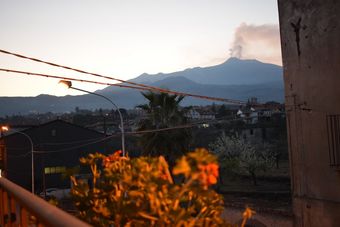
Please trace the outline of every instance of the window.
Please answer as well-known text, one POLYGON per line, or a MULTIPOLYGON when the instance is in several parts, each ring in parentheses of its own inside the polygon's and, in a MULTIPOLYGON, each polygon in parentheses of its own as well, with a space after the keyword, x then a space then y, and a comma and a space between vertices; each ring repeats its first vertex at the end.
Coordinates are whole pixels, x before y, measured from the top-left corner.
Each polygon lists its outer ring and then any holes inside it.
POLYGON ((327 115, 326 119, 327 123, 327 131, 329 150, 329 157, 330 165, 331 167, 340 168, 340 115, 327 115))
POLYGON ((45 175, 46 174, 50 174, 51 172, 50 171, 50 167, 46 167, 44 170, 45 175))
POLYGON ((56 136, 56 129, 52 129, 51 134, 51 136, 54 136, 52 137, 56 136))
POLYGON ((44 173, 47 174, 56 174, 65 173, 66 171, 66 167, 64 166, 59 166, 55 167, 45 167, 44 169, 44 173))

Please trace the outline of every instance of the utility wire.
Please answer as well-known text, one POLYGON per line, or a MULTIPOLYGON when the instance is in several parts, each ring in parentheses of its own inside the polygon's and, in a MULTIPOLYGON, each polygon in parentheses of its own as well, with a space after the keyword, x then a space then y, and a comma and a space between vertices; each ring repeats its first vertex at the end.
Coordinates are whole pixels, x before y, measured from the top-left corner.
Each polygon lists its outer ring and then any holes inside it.
MULTIPOLYGON (((0 68, 0 71, 8 72, 12 73, 23 74, 32 76, 36 76, 43 77, 59 79, 66 80, 81 82, 97 84, 111 86, 115 86, 124 88, 128 88, 146 91, 152 91, 155 89, 127 85, 117 84, 88 80, 80 79, 69 77, 58 76, 47 74, 31 72, 16 70, 10 69, 0 68)), ((240 104, 245 104, 245 102, 228 99, 215 97, 200 95, 182 92, 172 91, 158 91, 160 92, 169 93, 183 96, 187 96, 202 99, 210 100, 215 101, 219 101, 228 103, 232 103, 242 105, 240 104)))
MULTIPOLYGON (((32 154, 32 152, 27 152, 27 153, 19 155, 12 155, 8 154, 7 156, 11 158, 20 158, 28 156, 26 155, 32 154)), ((26 149, 21 149, 24 150, 28 150, 26 149)), ((36 153, 36 152, 33 151, 33 153, 36 153)), ((11 149, 9 148, 8 148, 6 149, 11 149)))
MULTIPOLYGON (((192 123, 190 124, 176 126, 158 129, 154 129, 138 131, 128 132, 124 133, 127 135, 132 135, 143 134, 147 133, 160 132, 172 130, 189 128, 196 127, 206 123, 210 123, 217 124, 217 119, 211 119, 213 120, 192 123)), ((75 149, 94 144, 105 141, 114 137, 116 137, 120 136, 120 133, 116 133, 118 134, 113 135, 91 142, 84 144, 71 147, 57 150, 47 151, 34 151, 35 154, 44 154, 57 153, 71 150, 75 149)), ((22 155, 18 155, 18 156, 11 155, 12 157, 17 158, 23 157, 29 154, 31 154, 31 152, 29 152, 22 155)), ((222 120, 226 120, 230 122, 234 120, 240 120, 238 119, 220 119, 222 120)))
MULTIPOLYGON (((47 146, 62 145, 68 145, 73 144, 87 142, 91 142, 96 141, 99 139, 97 138, 93 139, 92 137, 92 139, 80 140, 69 142, 46 142, 38 144, 37 145, 37 146, 42 145, 42 146, 47 145, 47 146)), ((101 137, 99 140, 102 139, 101 137)))
MULTIPOLYGON (((147 90, 152 90, 165 93, 180 95, 189 96, 193 97, 209 99, 209 96, 194 95, 187 93, 179 92, 161 88, 134 82, 124 80, 95 73, 89 72, 82 70, 50 62, 35 58, 26 56, 19 54, 0 49, 0 52, 6 54, 33 61, 49 65, 56 67, 62 68, 80 73, 98 77, 117 81, 128 84, 145 88, 147 88, 147 90)), ((211 100, 219 101, 236 104, 246 104, 244 103, 246 102, 237 100, 221 98, 216 98, 220 100, 217 100, 215 98, 211 100)))
MULTIPOLYGON (((190 124, 176 126, 158 129, 142 130, 139 131, 125 132, 125 134, 130 135, 142 134, 147 133, 159 132, 186 128, 195 127, 204 124, 216 124, 221 122, 217 122, 221 120, 229 121, 229 122, 236 119, 234 119, 216 118, 218 119, 214 119, 201 121, 194 122, 190 124)), ((66 145, 79 143, 86 142, 90 142, 85 144, 77 145, 71 148, 65 148, 68 149, 74 149, 80 146, 80 147, 88 145, 94 143, 101 142, 101 141, 115 137, 119 137, 121 133, 116 133, 118 134, 108 136, 104 138, 98 138, 85 140, 81 140, 69 142, 57 142, 51 143, 49 142, 36 144, 35 146, 46 145, 58 146, 59 145, 66 145)), ((28 149, 22 148, 7 147, 8 149, 13 150, 26 150, 28 149)), ((9 155, 13 157, 18 156, 25 156, 32 153, 32 152, 28 152, 28 153, 20 155, 9 155)), ((34 153, 40 153, 42 152, 34 151, 34 153)))
MULTIPOLYGON (((160 132, 172 130, 189 128, 196 127, 201 125, 210 123, 215 124, 220 123, 219 120, 224 120, 230 122, 239 120, 241 119, 229 119, 221 118, 219 119, 214 119, 206 121, 196 122, 189 124, 170 127, 158 129, 143 130, 139 131, 127 132, 124 134, 128 135, 132 135, 143 134, 147 133, 160 132)), ((120 133, 117 133, 117 134, 102 138, 95 141, 84 144, 71 147, 63 149, 48 151, 34 151, 34 153, 43 154, 53 153, 57 153, 71 150, 98 143, 116 137, 120 136, 120 133)), ((26 156, 32 152, 29 152, 22 155, 8 155, 15 158, 18 158, 26 156)))
POLYGON ((103 85, 111 86, 115 86, 124 88, 128 88, 142 90, 151 91, 151 89, 144 88, 140 87, 126 85, 109 83, 103 82, 94 81, 90 80, 79 79, 70 77, 66 77, 58 76, 47 74, 31 72, 16 70, 1 68, 0 67, 0 71, 9 72, 11 73, 24 74, 32 76, 37 76, 51 78, 58 79, 69 80, 73 81, 89 83, 103 85))
POLYGON ((79 148, 90 145, 105 141, 105 140, 112 139, 110 138, 114 137, 118 135, 116 135, 112 136, 106 137, 96 141, 87 143, 85 144, 80 145, 67 148, 63 149, 56 150, 52 151, 35 151, 34 153, 42 154, 51 153, 55 153, 71 150, 79 148))
MULTIPOLYGON (((160 132, 172 130, 189 128, 196 127, 200 125, 205 123, 209 123, 211 121, 206 121, 204 122, 197 122, 189 124, 176 126, 172 127, 163 128, 159 129, 154 129, 138 131, 128 132, 124 133, 127 135, 130 135, 143 134, 147 133, 160 132)), ((96 141, 80 145, 67 148, 63 149, 56 150, 50 151, 34 151, 34 153, 43 154, 53 153, 57 153, 75 149, 101 142, 110 139, 114 137, 118 137, 120 134, 119 132, 118 134, 112 135, 96 141)), ((213 121, 215 120, 210 120, 213 121)), ((228 120, 231 121, 233 120, 228 120)))

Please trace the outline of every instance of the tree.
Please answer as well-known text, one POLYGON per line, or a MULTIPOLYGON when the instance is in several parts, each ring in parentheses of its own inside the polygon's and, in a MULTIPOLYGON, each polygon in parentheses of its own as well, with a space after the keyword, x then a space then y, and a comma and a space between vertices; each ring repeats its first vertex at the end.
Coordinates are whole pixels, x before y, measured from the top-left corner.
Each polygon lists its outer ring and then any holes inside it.
MULTIPOLYGON (((184 96, 172 95, 165 93, 146 92, 141 94, 148 100, 148 104, 136 106, 146 112, 147 117, 139 122, 139 131, 150 130, 160 130, 186 124, 186 119, 183 112, 180 108, 179 103, 183 100, 184 96)), ((164 155, 172 166, 175 159, 187 151, 188 151, 191 137, 191 131, 186 128, 182 129, 176 129, 160 131, 156 131, 142 134, 139 142, 142 148, 143 155, 148 155, 153 156, 160 155, 164 155)))
MULTIPOLYGON (((220 171, 224 173, 228 173, 228 175, 233 175, 239 172, 239 162, 238 157, 241 152, 243 148, 242 144, 238 138, 228 136, 223 132, 213 143, 209 144, 210 150, 215 154, 216 154, 219 160, 220 164, 220 171)), ((223 179, 221 173, 219 181, 223 184, 223 179)))
POLYGON ((218 137, 216 141, 210 144, 210 148, 218 157, 220 162, 221 168, 231 171, 240 173, 244 172, 250 176, 252 180, 254 185, 257 185, 257 176, 259 172, 264 171, 268 168, 272 166, 273 161, 273 157, 269 151, 269 147, 265 144, 252 144, 247 141, 235 136, 228 136, 223 133, 218 137))
POLYGON ((248 143, 243 151, 240 155, 239 157, 240 163, 240 167, 249 174, 252 180, 254 185, 257 185, 257 177, 258 173, 262 171, 266 171, 268 168, 272 167, 273 161, 273 156, 269 152, 268 145, 265 144, 253 146, 252 145, 248 143))
POLYGON ((216 105, 217 104, 213 103, 211 109, 212 112, 215 113, 216 113, 216 105))
POLYGON ((222 104, 224 105, 221 105, 217 112, 217 117, 221 117, 230 116, 232 112, 231 111, 228 107, 225 106, 227 105, 222 104))

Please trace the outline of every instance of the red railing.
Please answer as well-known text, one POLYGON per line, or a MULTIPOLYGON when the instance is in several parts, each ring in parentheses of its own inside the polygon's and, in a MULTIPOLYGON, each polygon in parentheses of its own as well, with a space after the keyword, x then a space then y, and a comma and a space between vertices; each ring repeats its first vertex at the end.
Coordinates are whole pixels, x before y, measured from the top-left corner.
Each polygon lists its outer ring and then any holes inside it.
POLYGON ((82 221, 45 201, 19 186, 13 183, 5 178, 0 176, 0 227, 19 227, 34 226, 69 227, 89 227, 90 225, 82 221))

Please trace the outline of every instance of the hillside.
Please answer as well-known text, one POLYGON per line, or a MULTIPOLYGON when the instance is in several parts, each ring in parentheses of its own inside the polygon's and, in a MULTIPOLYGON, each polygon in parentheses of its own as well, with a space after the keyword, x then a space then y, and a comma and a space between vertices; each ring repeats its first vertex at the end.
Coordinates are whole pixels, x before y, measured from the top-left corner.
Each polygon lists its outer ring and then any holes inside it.
MULTIPOLYGON (((169 89, 196 94, 225 98, 241 100, 245 101, 250 97, 257 97, 260 102, 273 101, 283 102, 284 98, 282 71, 282 67, 270 64, 263 63, 256 60, 243 60, 232 58, 219 65, 202 68, 198 67, 168 74, 157 74, 155 75, 143 74, 130 81, 132 81, 169 89)), ((69 96, 59 97, 48 95, 40 95, 36 97, 0 97, 0 116, 15 114, 25 114, 35 112, 62 112, 73 111, 76 106, 84 109, 105 108, 113 108, 106 100, 92 95, 69 96)), ((95 92, 97 92, 110 98, 121 108, 132 108, 145 101, 139 91, 111 86, 95 92)), ((211 104, 211 101, 193 98, 185 98, 182 105, 204 105, 211 104)))

